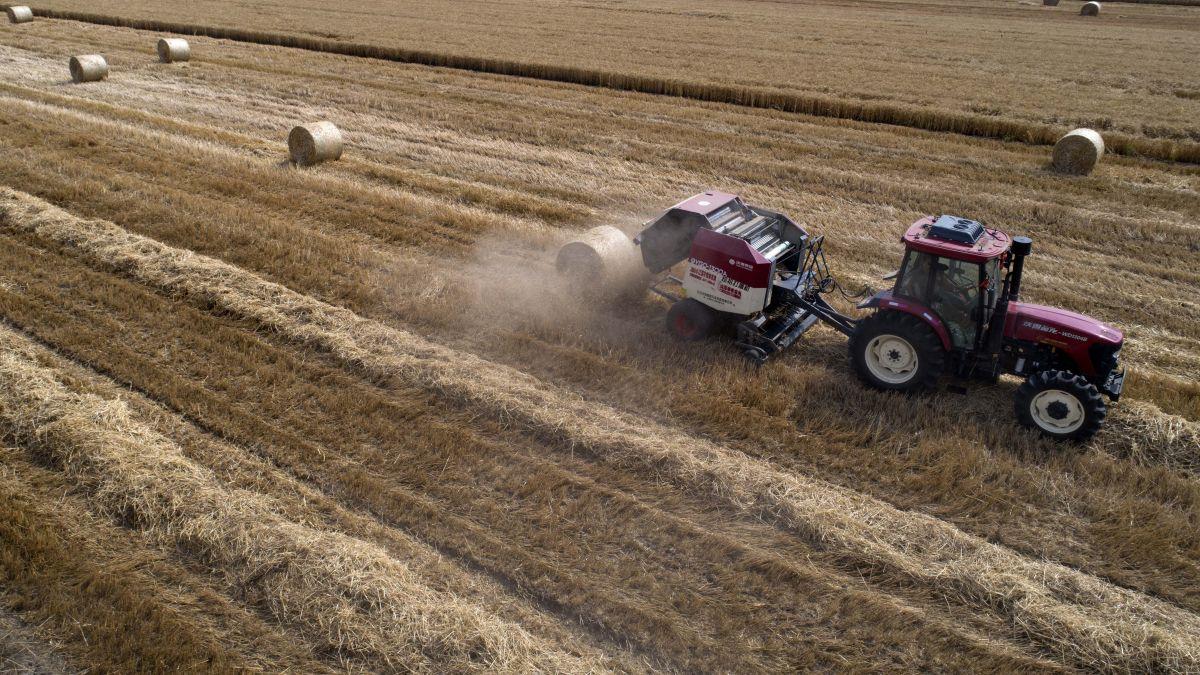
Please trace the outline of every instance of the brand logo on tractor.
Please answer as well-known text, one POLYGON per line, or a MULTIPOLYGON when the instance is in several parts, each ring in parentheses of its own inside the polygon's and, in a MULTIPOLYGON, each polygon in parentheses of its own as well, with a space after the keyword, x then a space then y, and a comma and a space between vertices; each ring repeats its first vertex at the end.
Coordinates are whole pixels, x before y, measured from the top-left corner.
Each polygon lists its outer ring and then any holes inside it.
POLYGON ((730 265, 734 266, 750 271, 754 270, 754 265, 736 259, 731 257, 728 261, 730 265))
POLYGON ((1066 331, 1060 330, 1054 327, 1039 323, 1028 321, 1024 321, 1022 326, 1035 330, 1053 335, 1058 335, 1079 341, 1087 341, 1086 337, 1066 331))

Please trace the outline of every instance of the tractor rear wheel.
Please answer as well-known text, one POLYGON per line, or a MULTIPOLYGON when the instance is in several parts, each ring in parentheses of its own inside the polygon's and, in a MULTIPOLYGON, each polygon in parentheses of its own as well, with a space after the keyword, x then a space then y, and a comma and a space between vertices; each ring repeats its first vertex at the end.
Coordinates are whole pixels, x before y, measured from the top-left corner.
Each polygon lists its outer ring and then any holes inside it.
POLYGON ((716 312, 702 303, 692 298, 687 298, 674 303, 670 309, 666 318, 668 330, 679 339, 685 341, 696 341, 704 339, 710 335, 718 324, 718 318, 716 312))
POLYGON ((880 311, 861 320, 850 340, 850 356, 856 372, 863 381, 878 389, 900 391, 914 391, 934 388, 944 368, 946 355, 942 343, 929 325, 913 315, 894 311, 880 311))
POLYGON ((1082 441, 1089 439, 1097 432, 1106 418, 1107 407, 1096 386, 1082 376, 1063 370, 1049 370, 1032 375, 1017 391, 1015 397, 1015 412, 1020 423, 1024 426, 1033 428, 1054 439, 1082 441))

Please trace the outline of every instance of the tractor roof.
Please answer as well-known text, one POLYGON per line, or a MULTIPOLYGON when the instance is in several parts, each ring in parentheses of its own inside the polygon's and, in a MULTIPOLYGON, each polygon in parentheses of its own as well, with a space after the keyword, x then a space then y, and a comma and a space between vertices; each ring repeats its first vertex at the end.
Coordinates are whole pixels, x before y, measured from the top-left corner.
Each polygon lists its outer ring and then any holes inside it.
POLYGON ((1001 230, 990 229, 975 221, 955 216, 926 217, 913 224, 902 239, 907 248, 955 259, 975 263, 984 263, 1003 254, 1010 249, 1011 238, 1001 230))

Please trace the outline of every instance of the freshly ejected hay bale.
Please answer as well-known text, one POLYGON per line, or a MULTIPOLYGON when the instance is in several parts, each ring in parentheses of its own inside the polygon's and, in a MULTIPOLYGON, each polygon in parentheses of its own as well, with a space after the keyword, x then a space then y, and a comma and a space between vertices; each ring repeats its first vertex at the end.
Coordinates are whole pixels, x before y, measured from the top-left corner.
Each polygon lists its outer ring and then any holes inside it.
POLYGON ((600 226, 587 231, 577 239, 567 243, 559 250, 556 261, 556 268, 559 274, 566 278, 572 291, 591 299, 615 299, 632 297, 644 292, 648 285, 649 273, 643 263, 640 250, 626 234, 613 226, 600 226))
POLYGON ((1099 2, 1092 1, 1084 4, 1079 12, 1083 16, 1098 16, 1101 10, 1101 6, 1099 2))
POLYGON ((157 50, 161 63, 185 62, 190 60, 190 46, 186 39, 178 38, 161 38, 157 44, 157 50))
POLYGON ((322 162, 338 160, 341 156, 343 151, 343 139, 340 131, 333 123, 325 121, 312 124, 297 126, 290 133, 288 138, 289 152, 292 161, 301 166, 311 166, 322 162))
POLYGON ((33 18, 32 10, 27 6, 11 6, 6 9, 6 13, 11 23, 20 23, 31 22, 33 18))
POLYGON ((78 83, 99 81, 108 78, 108 65, 103 56, 94 54, 70 57, 69 66, 73 81, 78 83))
POLYGON ((1077 175, 1084 175, 1089 174, 1098 162, 1103 154, 1105 145, 1103 139, 1099 133, 1091 129, 1081 128, 1070 131, 1055 144, 1052 163, 1055 170, 1059 172, 1077 175))

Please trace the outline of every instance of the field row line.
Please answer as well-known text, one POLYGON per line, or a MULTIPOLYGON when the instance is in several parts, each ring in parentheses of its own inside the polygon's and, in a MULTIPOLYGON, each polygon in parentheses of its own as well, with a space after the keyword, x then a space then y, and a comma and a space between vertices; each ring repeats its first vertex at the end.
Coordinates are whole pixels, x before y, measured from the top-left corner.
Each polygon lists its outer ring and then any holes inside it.
POLYGON ((608 463, 659 477, 691 493, 715 497, 739 513, 765 519, 819 547, 835 551, 882 576, 920 582, 949 600, 999 612, 1020 632, 1047 651, 1081 666, 1182 671, 1200 667, 1200 616, 1058 564, 1032 560, 1008 548, 986 542, 934 517, 900 510, 880 500, 803 475, 784 472, 744 454, 583 399, 519 371, 442 346, 403 330, 389 327, 267 281, 243 269, 131 233, 105 221, 85 221, 20 192, 0 189, 1 226, 64 246, 95 264, 127 274, 168 294, 212 305, 331 355, 350 368, 379 381, 413 383, 486 412, 490 416, 552 442, 585 451, 608 463))
MULTIPOLYGON (((785 92, 767 88, 706 83, 567 66, 478 57, 299 36, 280 33, 148 19, 137 19, 75 11, 33 8, 35 16, 133 29, 175 33, 348 56, 571 84, 795 113, 914 128, 934 132, 944 132, 1038 145, 1054 145, 1064 133, 1065 128, 1031 122, 911 106, 785 92)), ((1106 149, 1117 154, 1200 164, 1200 143, 1146 138, 1108 131, 1104 135, 1106 149)))
POLYGON ((400 669, 430 662, 456 671, 525 672, 530 670, 583 671, 583 663, 473 603, 425 585, 414 571, 375 544, 283 518, 272 497, 223 485, 211 471, 187 457, 181 447, 136 417, 124 401, 82 393, 40 362, 36 344, 7 326, 0 325, 0 421, 17 441, 52 460, 90 493, 101 512, 131 521, 166 545, 181 547, 209 563, 232 569, 278 620, 319 636, 328 648, 358 656, 369 655, 400 669))

